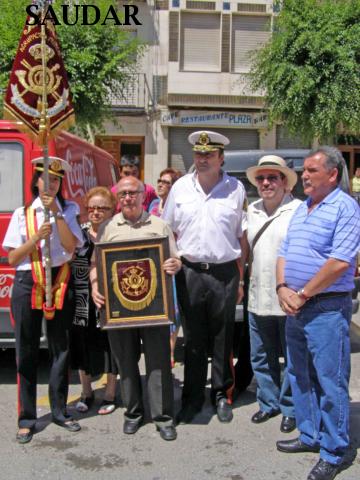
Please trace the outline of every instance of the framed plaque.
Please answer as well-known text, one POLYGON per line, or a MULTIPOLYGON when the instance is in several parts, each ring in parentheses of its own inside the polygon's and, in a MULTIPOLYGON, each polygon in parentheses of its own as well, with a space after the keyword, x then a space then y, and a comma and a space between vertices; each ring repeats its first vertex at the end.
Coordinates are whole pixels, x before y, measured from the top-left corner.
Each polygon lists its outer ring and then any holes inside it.
POLYGON ((99 286, 99 290, 105 297, 105 305, 100 311, 100 325, 104 329, 154 326, 172 324, 174 316, 173 280, 162 268, 163 263, 169 256, 169 244, 168 237, 156 237, 149 239, 115 242, 95 243, 96 262, 99 286))

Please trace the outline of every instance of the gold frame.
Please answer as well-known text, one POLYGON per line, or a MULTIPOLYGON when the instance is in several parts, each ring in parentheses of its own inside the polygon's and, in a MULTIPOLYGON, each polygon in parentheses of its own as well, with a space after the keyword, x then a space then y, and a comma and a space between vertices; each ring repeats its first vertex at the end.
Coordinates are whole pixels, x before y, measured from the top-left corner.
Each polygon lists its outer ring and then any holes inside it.
POLYGON ((162 270, 162 265, 169 256, 169 242, 168 237, 154 237, 156 238, 128 241, 95 243, 96 264, 99 284, 99 290, 105 297, 105 305, 100 311, 100 320, 101 328, 108 329, 168 325, 173 323, 175 316, 172 278, 162 270), (148 258, 150 264, 155 264, 150 269, 150 284, 155 284, 152 288, 152 296, 141 304, 135 308, 131 308, 131 301, 122 303, 118 294, 119 286, 114 283, 114 274, 117 262, 143 261, 148 258), (155 274, 157 278, 151 278, 155 274))

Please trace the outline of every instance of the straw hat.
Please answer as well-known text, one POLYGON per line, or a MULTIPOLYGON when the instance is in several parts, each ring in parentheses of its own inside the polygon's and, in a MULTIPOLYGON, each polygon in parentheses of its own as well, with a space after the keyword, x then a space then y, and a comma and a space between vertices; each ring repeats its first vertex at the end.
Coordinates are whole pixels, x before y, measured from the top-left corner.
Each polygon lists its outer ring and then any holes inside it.
POLYGON ((279 156, 273 155, 265 155, 259 159, 257 166, 249 167, 246 171, 246 175, 248 179, 254 186, 258 185, 255 178, 261 170, 271 170, 278 171, 284 174, 287 179, 287 186, 290 192, 297 183, 297 175, 295 171, 287 166, 285 160, 279 156))

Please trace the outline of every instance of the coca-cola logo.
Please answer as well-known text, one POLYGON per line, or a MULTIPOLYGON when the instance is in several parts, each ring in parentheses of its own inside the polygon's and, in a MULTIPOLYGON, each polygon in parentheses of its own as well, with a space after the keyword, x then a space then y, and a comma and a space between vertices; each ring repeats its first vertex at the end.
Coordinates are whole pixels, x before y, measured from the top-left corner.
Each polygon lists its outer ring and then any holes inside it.
POLYGON ((80 161, 72 161, 72 154, 70 150, 66 150, 66 160, 70 163, 72 167, 72 171, 67 174, 67 178, 68 188, 71 198, 82 197, 84 196, 86 192, 97 185, 97 180, 95 167, 93 159, 85 153, 83 155, 80 161))
POLYGON ((0 274, 0 299, 9 298, 10 300, 11 296, 13 287, 14 274, 0 274))

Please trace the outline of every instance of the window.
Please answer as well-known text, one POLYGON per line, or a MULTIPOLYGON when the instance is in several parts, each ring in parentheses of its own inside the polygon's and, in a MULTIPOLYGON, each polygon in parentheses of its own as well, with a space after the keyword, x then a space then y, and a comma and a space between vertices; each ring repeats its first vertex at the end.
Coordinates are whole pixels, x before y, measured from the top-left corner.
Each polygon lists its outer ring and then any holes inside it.
POLYGON ((220 14, 194 13, 183 12, 181 15, 181 69, 185 71, 212 71, 219 72, 221 67, 220 57, 221 47, 221 37, 220 32, 221 18, 220 14))
POLYGON ((23 146, 19 143, 12 143, 0 142, 0 193, 1 203, 0 212, 11 212, 24 204, 23 191, 23 146))
POLYGON ((248 72, 251 65, 250 53, 259 48, 270 38, 271 24, 270 16, 261 16, 235 15, 232 16, 232 72, 248 72))

